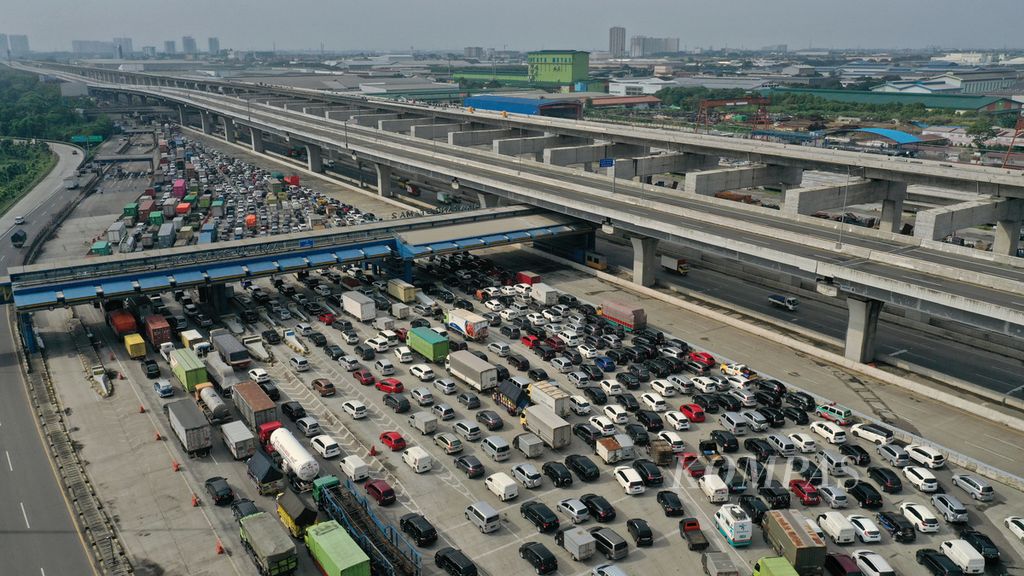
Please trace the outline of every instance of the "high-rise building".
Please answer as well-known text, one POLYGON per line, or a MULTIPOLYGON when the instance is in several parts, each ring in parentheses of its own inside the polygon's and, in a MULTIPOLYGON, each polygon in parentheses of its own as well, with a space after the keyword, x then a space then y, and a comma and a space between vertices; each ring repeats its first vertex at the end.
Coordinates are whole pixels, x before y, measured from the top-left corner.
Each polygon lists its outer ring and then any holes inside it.
POLYGON ((218 55, 220 52, 220 43, 218 37, 208 37, 208 51, 210 55, 218 55))
POLYGON ((630 47, 630 57, 643 57, 663 53, 674 53, 679 51, 679 38, 660 38, 641 36, 635 36, 631 38, 630 47))
POLYGON ((155 58, 157 53, 155 46, 143 46, 142 49, 143 56, 147 58, 155 58))
POLYGON ((72 52, 77 56, 88 56, 108 58, 118 56, 117 52, 117 48, 113 42, 89 40, 72 40, 72 52))
POLYGON ((28 36, 24 35, 9 35, 8 39, 10 55, 13 57, 27 56, 30 51, 28 36))
POLYGON ((118 58, 129 58, 133 53, 132 39, 124 37, 122 38, 115 37, 113 40, 114 56, 118 58))
POLYGON ((626 30, 624 27, 616 26, 609 29, 609 51, 612 58, 620 58, 626 56, 626 30))
POLYGON ((173 40, 164 41, 164 53, 169 54, 176 54, 176 42, 173 40))
POLYGON ((480 60, 484 58, 484 49, 481 47, 464 47, 464 57, 468 59, 475 59, 480 60))
POLYGON ((195 55, 197 52, 197 47, 196 42, 194 38, 190 36, 182 36, 182 52, 187 55, 195 55))

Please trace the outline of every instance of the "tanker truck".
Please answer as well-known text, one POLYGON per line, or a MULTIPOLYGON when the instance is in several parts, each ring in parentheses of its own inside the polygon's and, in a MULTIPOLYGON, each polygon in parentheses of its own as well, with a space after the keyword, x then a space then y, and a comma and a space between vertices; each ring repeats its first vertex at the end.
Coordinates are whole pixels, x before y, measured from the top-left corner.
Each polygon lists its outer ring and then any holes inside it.
POLYGON ((218 424, 230 421, 232 417, 230 409, 224 401, 217 393, 212 383, 208 382, 204 382, 196 385, 196 397, 197 403, 209 422, 212 424, 218 424))
POLYGON ((288 429, 282 427, 274 431, 270 436, 270 444, 282 458, 282 470, 288 474, 290 482, 297 492, 304 492, 312 489, 312 482, 317 476, 319 472, 319 464, 309 451, 296 439, 288 429))

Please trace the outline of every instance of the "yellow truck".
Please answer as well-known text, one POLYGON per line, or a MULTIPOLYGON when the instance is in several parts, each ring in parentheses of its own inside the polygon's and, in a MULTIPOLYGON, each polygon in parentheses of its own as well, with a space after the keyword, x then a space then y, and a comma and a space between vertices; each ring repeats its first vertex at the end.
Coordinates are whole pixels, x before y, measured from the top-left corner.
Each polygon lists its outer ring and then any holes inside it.
POLYGON ((307 503, 299 496, 292 491, 286 490, 277 497, 277 511, 282 523, 294 538, 302 538, 307 528, 317 522, 318 514, 316 507, 307 503))
POLYGON ((146 357, 146 345, 142 336, 136 333, 124 335, 124 344, 130 358, 135 359, 140 359, 146 357))

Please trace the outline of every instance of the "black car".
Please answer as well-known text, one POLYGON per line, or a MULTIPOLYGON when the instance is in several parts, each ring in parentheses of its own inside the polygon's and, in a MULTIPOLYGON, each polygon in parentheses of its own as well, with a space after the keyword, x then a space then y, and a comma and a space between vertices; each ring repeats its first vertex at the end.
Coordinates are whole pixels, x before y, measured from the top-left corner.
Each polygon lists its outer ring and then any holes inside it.
POLYGON ((717 475, 723 480, 731 494, 740 494, 747 491, 748 483, 746 477, 732 464, 727 459, 717 468, 717 475))
POLYGON ((757 409, 765 418, 768 422, 769 426, 773 428, 784 427, 786 422, 784 414, 781 409, 761 406, 757 409))
POLYGON ((264 380, 263 382, 258 382, 259 387, 265 392, 270 399, 276 402, 280 399, 280 392, 276 385, 272 381, 268 380, 264 380))
POLYGON ((635 413, 640 410, 640 405, 636 398, 632 394, 626 393, 613 395, 612 399, 619 404, 628 412, 635 413))
POLYGON ((638 410, 635 415, 637 422, 644 426, 648 432, 657 432, 663 430, 664 425, 660 415, 656 412, 648 410, 638 410))
POLYGON ((775 394, 764 390, 756 390, 754 393, 754 397, 760 407, 782 408, 782 400, 781 396, 775 394))
POLYGON ((786 392, 783 396, 783 401, 789 405, 798 408, 807 412, 815 410, 817 404, 813 397, 804 392, 797 391, 795 392, 786 392))
POLYGON ((735 435, 728 431, 724 430, 713 430, 710 435, 711 440, 713 440, 722 452, 728 453, 738 451, 739 447, 738 441, 735 435))
POLYGON ((281 411, 293 422, 306 416, 306 412, 299 402, 295 401, 289 401, 281 404, 281 411))
POLYGON ((463 455, 455 458, 454 463, 456 468, 465 472, 468 478, 475 478, 484 475, 484 468, 482 463, 476 456, 470 455, 463 455))
POLYGON ((465 299, 459 299, 454 302, 453 307, 456 308, 471 311, 473 310, 473 304, 469 301, 465 299))
POLYGON ((853 444, 843 444, 838 447, 840 453, 845 456, 854 464, 860 466, 867 466, 870 462, 870 456, 868 452, 860 446, 853 444))
POLYGON ((496 381, 501 382, 510 379, 510 375, 509 371, 505 366, 498 364, 494 364, 496 372, 496 381))
POLYGON ((141 362, 141 367, 147 378, 158 378, 160 375, 160 368, 156 361, 150 359, 146 359, 141 362))
POLYGON ((851 487, 847 488, 848 495, 857 500, 860 507, 867 509, 873 509, 882 507, 883 503, 882 496, 875 487, 865 482, 858 482, 851 487))
POLYGON ((638 364, 633 364, 629 366, 629 373, 636 377, 640 382, 647 382, 650 380, 651 374, 650 370, 646 366, 638 364))
POLYGON ((660 486, 664 481, 664 477, 658 466, 652 461, 648 459, 637 459, 632 462, 632 467, 640 476, 645 486, 660 486))
POLYGON ((557 351, 551 346, 547 344, 536 344, 533 349, 534 353, 544 361, 549 361, 557 355, 557 351))
POLYGON ((546 476, 550 478, 555 487, 567 487, 572 485, 573 481, 572 475, 568 469, 563 463, 556 461, 550 461, 542 464, 541 472, 546 476))
POLYGON ((508 365, 520 371, 525 371, 530 369, 530 362, 526 357, 519 354, 510 354, 506 361, 508 365))
POLYGON ((815 486, 820 486, 823 482, 823 474, 820 468, 814 463, 807 459, 797 455, 790 460, 791 469, 796 472, 805 480, 815 486))
POLYGON ((502 428, 504 423, 500 416, 495 412, 491 410, 482 410, 476 413, 476 421, 482 424, 490 431, 498 430, 502 428))
POLYGON ((706 394, 694 394, 692 397, 693 402, 702 408, 703 411, 708 414, 714 414, 720 412, 720 406, 716 397, 706 394))
POLYGON ((898 514, 891 512, 877 512, 876 517, 877 523, 879 527, 887 531, 896 542, 909 543, 915 541, 916 535, 914 526, 907 520, 898 514))
POLYGON ((572 430, 574 435, 578 437, 582 440, 589 446, 594 447, 597 439, 602 437, 602 432, 592 425, 586 422, 583 422, 574 424, 572 430))
POLYGON ((681 516, 686 513, 680 498, 676 493, 670 490, 662 490, 657 493, 656 499, 657 503, 661 506, 664 512, 667 517, 681 516))
POLYGON ((734 412, 738 412, 744 409, 742 405, 738 399, 729 394, 721 393, 710 394, 715 400, 725 411, 734 412))
POLYGON ((242 498, 234 501, 231 505, 231 509, 233 517, 237 521, 247 516, 261 512, 261 511, 252 500, 246 498, 242 498))
POLYGON ((384 405, 392 408, 395 413, 403 413, 409 411, 411 407, 411 405, 407 397, 400 393, 390 393, 384 395, 383 399, 384 405))
POLYGON ((331 344, 324 347, 324 351, 332 360, 337 361, 341 357, 345 355, 343 350, 339 345, 331 344))
POLYGON ((607 404, 608 399, 607 395, 600 387, 594 386, 587 386, 581 389, 581 390, 590 402, 595 405, 600 406, 607 404))
POLYGON ((541 381, 545 381, 549 379, 546 371, 540 368, 532 368, 527 371, 527 375, 532 381, 536 382, 541 381))
POLYGON ((684 369, 689 372, 696 375, 705 375, 710 371, 710 367, 708 365, 692 360, 686 360, 685 363, 684 369))
POLYGON ((401 517, 399 523, 400 529, 414 540, 417 546, 428 546, 437 540, 437 532, 435 528, 423 515, 415 513, 409 513, 401 517))
POLYGON ((787 392, 786 386, 780 381, 773 379, 758 379, 753 383, 757 390, 766 391, 781 397, 787 392))
POLYGON ((616 512, 612 505, 602 496, 590 493, 583 495, 578 499, 587 507, 591 517, 600 522, 609 522, 615 519, 616 512))
POLYGON ((570 294, 561 293, 558 297, 558 303, 565 305, 571 308, 575 308, 579 306, 579 302, 577 298, 570 294))
POLYGON ((435 554, 435 562, 436 566, 451 575, 466 574, 468 575, 477 573, 476 565, 471 561, 465 553, 458 549, 450 547, 444 547, 435 554))
POLYGON ((564 463, 568 469, 572 471, 581 481, 587 482, 595 480, 599 477, 600 471, 596 464, 586 456, 578 454, 571 454, 565 458, 564 463))
POLYGON ((899 476, 893 471, 887 468, 881 467, 869 467, 867 470, 869 478, 878 484, 882 491, 887 493, 894 494, 898 493, 902 491, 902 482, 899 476))
POLYGON ((627 423, 624 428, 625 432, 633 441, 635 446, 650 446, 650 436, 645 426, 637 423, 627 423))
POLYGON ((753 453, 756 459, 761 462, 765 462, 766 461, 776 454, 776 452, 772 446, 765 440, 761 438, 749 438, 744 440, 743 444, 743 448, 753 453))
POLYGON ((479 398, 476 394, 465 392, 461 393, 457 396, 457 401, 468 409, 476 409, 480 407, 480 402, 479 398))
POLYGON ((776 480, 772 480, 766 485, 758 488, 758 495, 762 497, 768 504, 771 509, 787 509, 790 505, 790 492, 785 488, 776 480))
POLYGON ((743 475, 748 483, 759 487, 763 486, 768 479, 768 471, 765 465, 754 458, 744 457, 737 458, 736 465, 739 473, 743 475))
POLYGON ((928 548, 924 548, 916 550, 915 557, 917 562, 926 568, 929 572, 935 576, 960 576, 964 573, 959 566, 949 558, 937 550, 928 548))
POLYGON ((809 424, 809 418, 806 412, 794 406, 784 406, 781 410, 785 418, 795 424, 803 426, 809 424))
POLYGON ((597 381, 603 378, 603 372, 595 364, 591 363, 584 363, 579 366, 579 370, 587 374, 588 379, 592 381, 597 381))
POLYGON ((367 345, 361 344, 357 344, 353 349, 354 355, 365 361, 369 361, 375 359, 375 351, 367 345))
POLYGON ((987 562, 992 562, 1000 559, 1000 553, 998 548, 988 536, 974 529, 965 529, 959 533, 959 538, 964 540, 980 553, 987 562))
POLYGON ((410 328, 423 327, 429 327, 430 324, 428 320, 421 318, 417 318, 410 321, 410 328))
POLYGON ((648 547, 653 545, 653 532, 648 524, 644 519, 637 518, 627 520, 626 525, 628 533, 632 536, 637 547, 648 547))
POLYGON ((741 495, 738 500, 738 504, 747 514, 753 523, 760 525, 769 510, 768 505, 760 497, 752 495, 741 495))
POLYGON ((500 334, 512 340, 518 340, 521 336, 521 331, 518 327, 514 326, 505 325, 500 328, 500 334))
POLYGON ((604 355, 613 361, 618 366, 626 363, 633 358, 633 354, 624 352, 626 350, 618 349, 612 349, 606 351, 604 355))
POLYGON ((216 476, 207 479, 204 484, 207 492, 217 505, 223 505, 231 503, 235 498, 234 492, 228 484, 226 479, 220 476, 216 476))
POLYGON ((548 574, 556 571, 558 567, 557 559, 544 545, 538 542, 528 542, 520 546, 519 551, 520 557, 524 559, 533 567, 536 574, 548 574))
POLYGON ((521 504, 520 511, 522 517, 530 521, 537 528, 539 532, 547 532, 558 529, 559 525, 559 520, 553 511, 543 503, 538 501, 529 501, 521 504))
POLYGON ((474 350, 470 353, 487 363, 488 359, 487 355, 483 352, 474 350))

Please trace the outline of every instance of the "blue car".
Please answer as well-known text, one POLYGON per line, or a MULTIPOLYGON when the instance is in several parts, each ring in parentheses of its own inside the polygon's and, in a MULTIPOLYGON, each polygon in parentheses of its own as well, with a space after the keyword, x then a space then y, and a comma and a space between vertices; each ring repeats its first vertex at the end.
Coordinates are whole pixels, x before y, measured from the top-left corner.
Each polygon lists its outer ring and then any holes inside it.
POLYGON ((594 364, 604 372, 613 372, 616 368, 614 361, 610 358, 606 356, 599 356, 594 360, 594 364))

